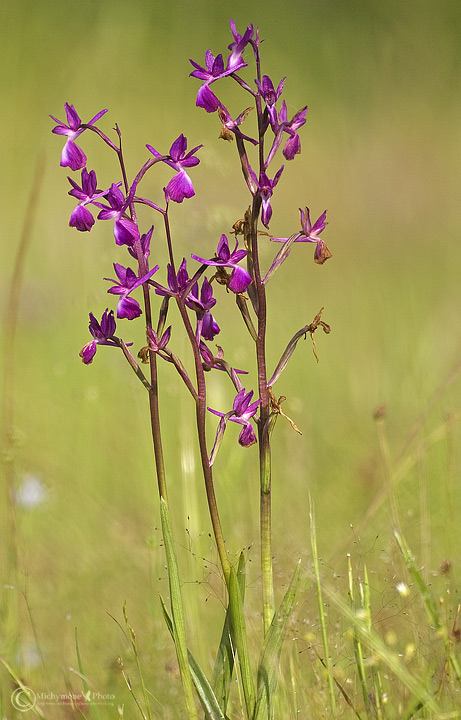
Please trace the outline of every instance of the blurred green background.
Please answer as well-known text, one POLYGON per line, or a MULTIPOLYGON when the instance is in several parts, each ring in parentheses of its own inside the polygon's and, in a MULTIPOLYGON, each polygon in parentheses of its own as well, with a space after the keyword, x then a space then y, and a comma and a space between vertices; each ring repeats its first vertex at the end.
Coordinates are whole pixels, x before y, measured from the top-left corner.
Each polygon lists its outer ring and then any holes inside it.
MULTIPOLYGON (((196 2, 4 0, 1 6, 1 313, 7 319, 11 279, 32 191, 38 203, 27 238, 15 337, 3 332, 2 365, 15 371, 6 373, 4 438, 3 479, 14 477, 16 501, 4 493, 4 536, 3 629, 1 653, 33 687, 59 692, 78 687, 75 627, 86 673, 98 692, 113 692, 120 704, 125 691, 116 659, 129 656, 127 644, 110 615, 120 620, 123 603, 136 630, 151 689, 168 718, 178 693, 178 681, 165 682, 164 667, 174 675, 174 651, 162 623, 157 593, 167 594, 146 401, 143 390, 117 353, 102 348, 91 367, 83 367, 77 353, 88 339, 87 312, 99 315, 111 301, 102 278, 113 275, 112 262, 126 259, 114 243, 108 224, 83 235, 67 227, 73 201, 67 195, 67 170, 59 167, 62 139, 51 134, 50 113, 65 120, 64 102, 73 103, 84 121, 108 107, 101 126, 108 134, 116 121, 122 131, 129 176, 133 176, 147 157, 146 142, 165 152, 182 131, 192 146, 202 143, 201 164, 194 171, 195 198, 171 210, 177 257, 195 252, 211 256, 221 233, 228 232, 250 203, 234 147, 218 141, 219 120, 194 106, 199 81, 189 78, 189 57, 201 63, 206 49, 224 53, 231 39, 229 20, 233 17, 240 32, 251 22, 261 29, 263 69, 277 84, 283 76, 289 115, 308 103, 301 155, 287 165, 273 202, 272 234, 286 236, 299 229, 299 207, 309 206, 314 220, 327 208, 329 224, 323 235, 334 256, 324 267, 313 265, 311 246, 298 246, 270 284, 269 358, 274 365, 290 337, 322 308, 332 335, 317 334, 318 365, 309 342, 301 342, 275 393, 288 396, 283 408, 303 432, 302 438, 280 419, 274 437, 274 551, 278 593, 297 558, 308 554, 308 492, 315 498, 320 552, 331 568, 344 572, 346 551, 377 560, 389 543, 391 522, 385 499, 385 473, 373 412, 384 403, 392 463, 411 458, 396 491, 406 531, 430 571, 448 555, 459 566, 459 450, 460 274, 461 6, 457 0, 323 0, 274 2, 196 2), (365 524, 359 522, 376 498, 384 500, 365 524), (439 427, 439 441, 431 446, 431 434, 439 427)), ((221 590, 196 455, 191 402, 170 367, 162 368, 162 408, 167 427, 165 442, 172 501, 193 633, 209 612, 219 617, 221 590)), ((259 602, 257 450, 238 448, 230 427, 216 464, 216 483, 230 553, 253 545, 249 590, 259 602)), ((232 365, 253 370, 247 386, 256 384, 251 345, 229 297, 223 297, 216 317, 223 329, 218 339, 232 365)), ((95 137, 85 134, 82 145, 102 187, 115 180, 116 164, 95 137)), ((232 397, 232 389, 219 374, 210 377, 210 405, 224 411, 232 397)), ((237 115, 248 104, 247 97, 221 85, 217 92, 237 115)), ((144 189, 161 203, 164 176, 156 186, 153 172, 144 189)), ((125 324, 124 339, 143 344, 142 327, 125 324)), ((165 261, 160 224, 151 255, 165 261)), ((209 666, 211 653, 200 641, 195 653, 209 666)), ((268 242, 261 254, 268 268, 275 250, 268 242)), ((179 337, 174 350, 186 354, 187 344, 179 337)))

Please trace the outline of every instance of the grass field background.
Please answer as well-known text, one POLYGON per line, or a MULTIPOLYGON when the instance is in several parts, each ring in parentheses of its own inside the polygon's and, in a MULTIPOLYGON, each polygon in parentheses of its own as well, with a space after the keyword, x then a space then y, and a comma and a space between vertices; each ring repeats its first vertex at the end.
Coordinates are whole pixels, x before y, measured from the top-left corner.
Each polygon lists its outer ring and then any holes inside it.
MULTIPOLYGON (((0 299, 6 331, 12 278, 27 211, 37 202, 24 256, 15 335, 3 332, 4 424, 3 503, 2 654, 31 688, 58 693, 78 687, 75 627, 85 672, 97 692, 114 694, 116 704, 131 703, 116 659, 121 655, 135 677, 129 647, 111 615, 121 622, 124 602, 136 632, 155 717, 181 717, 173 647, 164 627, 157 594, 167 595, 146 396, 118 353, 101 347, 91 367, 84 367, 77 354, 88 339, 88 311, 99 315, 112 302, 102 278, 112 276, 112 261, 124 262, 107 224, 81 235, 67 226, 73 202, 67 195, 66 170, 59 167, 62 139, 51 134, 50 114, 64 119, 64 102, 73 103, 84 121, 108 107, 101 125, 108 133, 116 121, 122 131, 129 175, 133 176, 147 157, 146 142, 165 151, 182 131, 192 146, 204 143, 194 177, 196 197, 171 212, 178 258, 193 252, 211 257, 218 239, 244 212, 250 201, 233 147, 218 140, 218 120, 194 106, 198 82, 189 76, 189 57, 201 63, 206 49, 224 53, 230 41, 229 21, 232 16, 241 32, 251 21, 261 29, 263 69, 277 84, 283 75, 289 115, 308 103, 308 120, 302 131, 302 154, 286 166, 273 203, 272 234, 286 236, 298 230, 300 207, 310 206, 314 220, 327 208, 329 224, 323 235, 334 257, 322 267, 313 264, 311 246, 297 246, 269 286, 269 357, 274 366, 290 337, 322 308, 332 334, 317 336, 318 365, 309 340, 301 342, 275 391, 288 397, 283 407, 304 434, 300 437, 280 418, 274 436, 274 543, 276 591, 279 597, 299 556, 309 568, 309 492, 315 502, 319 551, 326 580, 344 594, 347 552, 359 576, 365 563, 373 575, 375 623, 404 637, 404 617, 419 612, 417 599, 400 606, 394 587, 406 574, 394 548, 385 477, 393 477, 401 524, 428 581, 444 597, 447 617, 453 617, 460 599, 460 320, 461 7, 458 2, 324 0, 226 4, 219 2, 54 2, 27 0, 1 3, 2 157, 0 299), (32 508, 23 499, 32 488, 43 495, 32 508), (379 428, 372 415, 385 404, 386 419, 379 428), (438 569, 447 558, 452 562, 448 580, 438 569), (15 478, 16 500, 11 502, 7 479, 15 478), (387 435, 391 468, 382 457, 387 435)), ((198 465, 191 402, 170 367, 161 367, 161 411, 172 504, 194 652, 208 668, 218 639, 222 589, 198 465)), ((239 449, 229 427, 216 464, 216 484, 229 553, 251 546, 247 596, 255 602, 250 624, 259 627, 258 506, 257 448, 239 449)), ((228 296, 219 304, 220 342, 233 365, 251 370, 248 388, 256 383, 251 344, 228 296)), ((290 632, 304 658, 316 634, 315 603, 307 579, 290 632)), ((85 137, 84 149, 102 187, 113 181, 117 166, 94 137, 85 137)), ((232 400, 232 389, 218 373, 210 378, 210 405, 224 410, 232 400)), ((123 338, 142 346, 142 327, 125 323, 123 338)), ((8 675, 3 673, 3 713, 10 718, 8 675)), ((341 657, 342 629, 332 618, 330 629, 341 657)), ((248 102, 232 90, 228 98, 238 114, 248 102)), ((166 261, 160 231, 150 253, 166 261)), ((65 706, 48 707, 47 718, 67 717, 65 706)), ((261 255, 268 268, 275 250, 268 243, 261 255)), ((161 203, 163 175, 156 190, 153 174, 149 185, 161 203)), ((188 344, 178 336, 175 352, 185 355, 188 344)), ((117 717, 116 707, 104 709, 105 717, 117 717)))

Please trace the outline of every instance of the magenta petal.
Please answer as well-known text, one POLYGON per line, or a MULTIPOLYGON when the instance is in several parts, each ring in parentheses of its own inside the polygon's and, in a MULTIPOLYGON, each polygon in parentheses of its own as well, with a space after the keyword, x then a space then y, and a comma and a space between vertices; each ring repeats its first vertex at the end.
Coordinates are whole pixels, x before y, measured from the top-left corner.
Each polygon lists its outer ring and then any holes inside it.
POLYGON ((210 89, 207 84, 202 85, 197 94, 196 105, 205 109, 209 113, 215 112, 220 106, 220 102, 218 99, 210 89))
POLYGON ((314 224, 312 228, 312 233, 316 232, 318 234, 324 230, 326 226, 326 215, 327 211, 324 211, 314 224))
POLYGON ((294 159, 295 155, 301 153, 301 144, 299 136, 296 132, 293 136, 288 138, 283 149, 283 153, 284 157, 288 160, 294 159))
POLYGON ((116 325, 113 310, 109 311, 106 309, 102 315, 101 324, 101 331, 104 337, 108 338, 114 335, 116 330, 116 325))
POLYGON ((166 188, 166 192, 169 198, 174 202, 181 203, 184 198, 189 198, 195 195, 192 182, 185 171, 180 171, 169 182, 166 188))
POLYGON ((95 222, 94 218, 90 211, 86 207, 82 205, 78 205, 74 210, 71 215, 69 222, 69 226, 74 227, 79 231, 90 231, 95 222))
POLYGON ((214 317, 210 312, 206 312, 203 317, 202 320, 201 335, 205 340, 212 341, 216 335, 221 331, 214 317))
POLYGON ((252 426, 249 422, 248 424, 245 424, 239 436, 238 443, 243 447, 248 447, 256 443, 257 441, 256 435, 252 426))
POLYGON ((97 344, 95 340, 92 340, 85 345, 81 350, 79 354, 84 364, 90 364, 95 356, 97 349, 97 344))
POLYGON ((62 151, 60 165, 63 167, 70 167, 71 170, 75 171, 85 167, 87 160, 85 153, 71 140, 67 140, 62 151))
POLYGON ((178 162, 184 154, 187 148, 187 140, 182 133, 172 144, 170 150, 170 154, 171 158, 174 162, 178 162))
POLYGON ((122 219, 116 221, 114 224, 114 236, 117 245, 123 245, 132 246, 136 240, 140 238, 139 230, 136 223, 128 219, 122 219))
POLYGON ((127 296, 120 299, 117 306, 117 317, 121 319, 125 318, 126 319, 132 320, 140 316, 142 312, 138 302, 133 298, 127 296))
POLYGON ((229 283, 229 288, 232 292, 237 293, 241 293, 245 291, 252 282, 251 276, 249 274, 245 269, 235 265, 229 283))
POLYGON ((269 200, 264 201, 263 199, 262 207, 261 218, 263 224, 264 224, 267 228, 269 223, 272 216, 272 209, 269 200))
POLYGON ((69 105, 68 103, 65 103, 65 108, 68 124, 70 128, 74 131, 78 129, 81 123, 80 117, 78 115, 73 105, 69 105))

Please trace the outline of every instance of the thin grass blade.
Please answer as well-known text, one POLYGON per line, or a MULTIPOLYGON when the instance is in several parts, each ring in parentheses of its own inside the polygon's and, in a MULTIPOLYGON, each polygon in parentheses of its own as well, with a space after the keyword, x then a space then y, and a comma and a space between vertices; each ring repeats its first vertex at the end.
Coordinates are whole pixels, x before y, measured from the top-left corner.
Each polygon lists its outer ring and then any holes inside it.
MULTIPOLYGON (((232 629, 230 613, 230 608, 228 607, 226 613, 222 634, 213 673, 213 689, 223 711, 226 712, 229 696, 230 688, 234 667, 235 643, 232 638, 232 629)), ((244 602, 245 590, 245 558, 243 552, 240 554, 237 572, 237 578, 243 603, 244 602)))
MULTIPOLYGON (((75 630, 75 636, 76 652, 79 671, 82 682, 85 697, 91 699, 91 692, 87 681, 84 672, 82 660, 81 658, 78 640, 78 632, 76 627, 75 630)), ((90 710, 92 717, 96 718, 96 720, 100 720, 100 716, 96 706, 90 701, 90 710)))
MULTIPOLYGON (((227 719, 214 693, 212 688, 203 672, 191 652, 188 649, 188 658, 191 675, 194 684, 207 720, 227 720, 227 719)), ((174 633, 173 624, 164 602, 160 597, 164 618, 168 629, 174 640, 174 633)))
POLYGON ((255 691, 248 648, 242 594, 240 588, 240 583, 234 567, 231 567, 229 586, 229 602, 231 622, 231 630, 235 645, 238 657, 247 714, 248 718, 253 718, 255 702, 255 691))
POLYGON ((266 717, 273 717, 272 701, 277 683, 277 674, 280 655, 288 621, 291 614, 295 598, 300 569, 300 562, 298 562, 288 589, 275 615, 265 638, 258 670, 258 676, 257 701, 253 720, 261 720, 266 717))
POLYGON ((175 550, 171 520, 167 503, 161 497, 160 502, 160 510, 163 536, 164 540, 168 572, 172 618, 173 639, 175 644, 176 652, 189 720, 197 720, 197 713, 195 704, 193 686, 188 659, 188 654, 185 631, 179 575, 175 550))
POLYGON ((36 700, 34 692, 22 682, 18 675, 8 663, 5 659, 0 657, 0 661, 4 666, 15 683, 17 687, 15 693, 17 693, 16 700, 19 712, 30 712, 42 720, 46 720, 45 716, 36 702, 36 700))
POLYGON ((311 543, 317 592, 317 596, 323 646, 325 658, 325 664, 328 674, 328 683, 331 711, 333 716, 335 713, 336 703, 334 687, 333 668, 329 652, 327 631, 324 610, 320 572, 316 533, 315 516, 312 499, 310 499, 310 508, 309 512, 310 518, 311 543))

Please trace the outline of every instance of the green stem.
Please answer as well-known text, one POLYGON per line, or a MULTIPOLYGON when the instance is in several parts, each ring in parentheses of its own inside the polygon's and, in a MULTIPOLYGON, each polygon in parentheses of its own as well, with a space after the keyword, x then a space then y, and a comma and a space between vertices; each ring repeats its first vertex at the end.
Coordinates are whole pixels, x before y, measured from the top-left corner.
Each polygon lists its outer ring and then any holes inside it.
POLYGON ((227 554, 214 488, 212 469, 209 464, 209 458, 205 432, 206 420, 206 385, 200 352, 195 334, 190 321, 183 298, 177 297, 177 304, 193 351, 197 384, 196 411, 197 428, 201 461, 207 499, 213 531, 221 565, 227 586, 229 585, 230 575, 230 565, 227 554))
POLYGON ((259 437, 260 493, 260 531, 261 553, 262 593, 264 634, 266 634, 271 624, 275 610, 273 582, 271 524, 271 464, 270 441, 270 399, 267 381, 266 356, 265 340, 266 336, 266 299, 265 288, 262 282, 259 264, 257 233, 257 222, 260 206, 260 200, 256 198, 253 203, 251 219, 251 253, 257 305, 258 327, 256 346, 259 396, 261 400, 258 431, 259 437))
MULTIPOLYGON (((262 593, 263 599, 263 614, 264 634, 267 634, 273 618, 275 605, 273 585, 272 555, 271 532, 271 500, 270 481, 266 492, 261 483, 260 506, 260 528, 261 550, 262 593)), ((270 458, 267 463, 263 463, 262 473, 266 469, 270 469, 270 458)))

